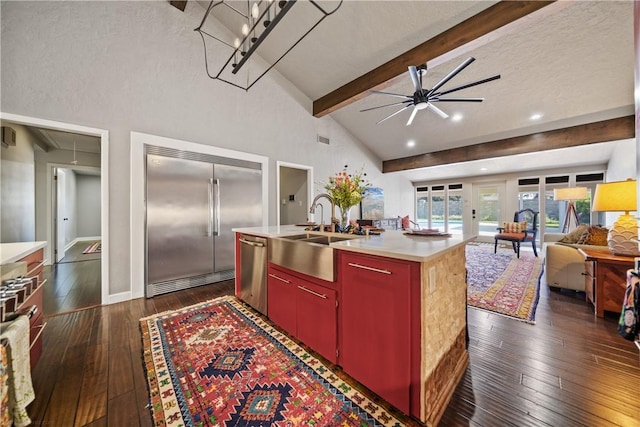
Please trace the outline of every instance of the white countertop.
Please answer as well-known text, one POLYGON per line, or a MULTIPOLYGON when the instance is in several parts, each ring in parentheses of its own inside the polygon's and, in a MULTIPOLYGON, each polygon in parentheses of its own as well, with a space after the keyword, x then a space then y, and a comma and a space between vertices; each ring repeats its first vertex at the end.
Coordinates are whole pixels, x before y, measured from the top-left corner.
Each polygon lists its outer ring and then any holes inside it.
MULTIPOLYGON (((405 235, 402 230, 386 230, 379 235, 363 236, 344 234, 353 238, 329 244, 336 249, 419 262, 424 262, 446 250, 465 244, 474 239, 476 235, 455 235, 451 237, 430 237, 405 235)), ((306 233, 305 228, 292 225, 274 226, 242 228, 233 229, 233 231, 267 238, 282 237, 306 233)), ((312 234, 336 234, 334 233, 308 232, 312 234)))
POLYGON ((14 262, 46 246, 47 242, 45 241, 37 241, 35 242, 28 242, 6 243, 0 244, 0 265, 14 262))

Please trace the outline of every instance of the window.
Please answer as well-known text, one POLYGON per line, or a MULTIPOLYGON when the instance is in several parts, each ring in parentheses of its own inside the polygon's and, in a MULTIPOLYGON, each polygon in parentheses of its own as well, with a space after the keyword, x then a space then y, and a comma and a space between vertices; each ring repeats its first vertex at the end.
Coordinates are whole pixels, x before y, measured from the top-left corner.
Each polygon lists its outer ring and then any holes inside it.
POLYGON ((418 187, 416 190, 416 221, 422 229, 428 227, 430 207, 428 187, 418 187))
POLYGON ((420 228, 436 228, 444 232, 448 232, 454 234, 462 234, 463 224, 463 209, 462 184, 450 184, 428 187, 416 187, 416 221, 420 228))
POLYGON ((463 207, 462 184, 453 184, 448 186, 447 207, 448 214, 447 217, 447 232, 454 234, 462 234, 463 226, 463 207))

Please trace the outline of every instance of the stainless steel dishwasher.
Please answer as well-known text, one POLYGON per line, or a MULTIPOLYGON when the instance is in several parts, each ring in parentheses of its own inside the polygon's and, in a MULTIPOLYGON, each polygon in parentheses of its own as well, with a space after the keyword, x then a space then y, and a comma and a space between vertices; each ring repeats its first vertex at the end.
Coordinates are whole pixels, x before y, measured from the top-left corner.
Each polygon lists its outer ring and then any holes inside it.
POLYGON ((242 234, 239 240, 241 244, 240 256, 241 260, 240 272, 241 276, 240 281, 240 298, 262 314, 267 315, 267 285, 266 281, 267 261, 267 239, 265 238, 242 234))

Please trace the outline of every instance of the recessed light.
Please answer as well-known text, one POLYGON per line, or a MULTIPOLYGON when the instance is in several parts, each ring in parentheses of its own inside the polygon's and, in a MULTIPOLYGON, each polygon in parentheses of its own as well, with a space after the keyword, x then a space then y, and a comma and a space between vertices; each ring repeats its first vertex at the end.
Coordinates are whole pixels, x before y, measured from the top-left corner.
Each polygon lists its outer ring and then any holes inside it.
POLYGON ((413 140, 409 140, 406 145, 407 145, 407 147, 411 148, 415 146, 415 141, 413 140))
POLYGON ((485 167, 483 167, 479 169, 481 170, 479 171, 485 171, 489 170, 485 167))
POLYGON ((530 116, 530 120, 538 120, 542 118, 542 114, 538 113, 535 113, 530 116))
POLYGON ((452 121, 456 122, 461 121, 463 117, 462 114, 458 113, 455 113, 451 118, 452 121))

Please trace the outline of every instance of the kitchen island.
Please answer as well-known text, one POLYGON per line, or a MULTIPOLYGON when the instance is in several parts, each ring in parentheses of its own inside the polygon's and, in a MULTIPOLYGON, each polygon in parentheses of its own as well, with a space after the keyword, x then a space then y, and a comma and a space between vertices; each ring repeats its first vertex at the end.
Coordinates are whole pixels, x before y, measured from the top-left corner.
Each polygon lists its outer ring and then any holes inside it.
MULTIPOLYGON (((272 321, 334 363, 395 407, 428 425, 436 425, 468 364, 466 345, 466 313, 465 244, 475 236, 439 237, 409 236, 400 231, 387 231, 378 236, 349 236, 354 238, 328 243, 335 251, 335 281, 321 280, 271 262, 267 263, 268 316, 272 321)), ((289 226, 239 228, 235 232, 267 238, 267 247, 277 239, 286 239, 306 232, 301 227, 289 226)), ((310 235, 336 235, 332 233, 309 232, 310 235)))

